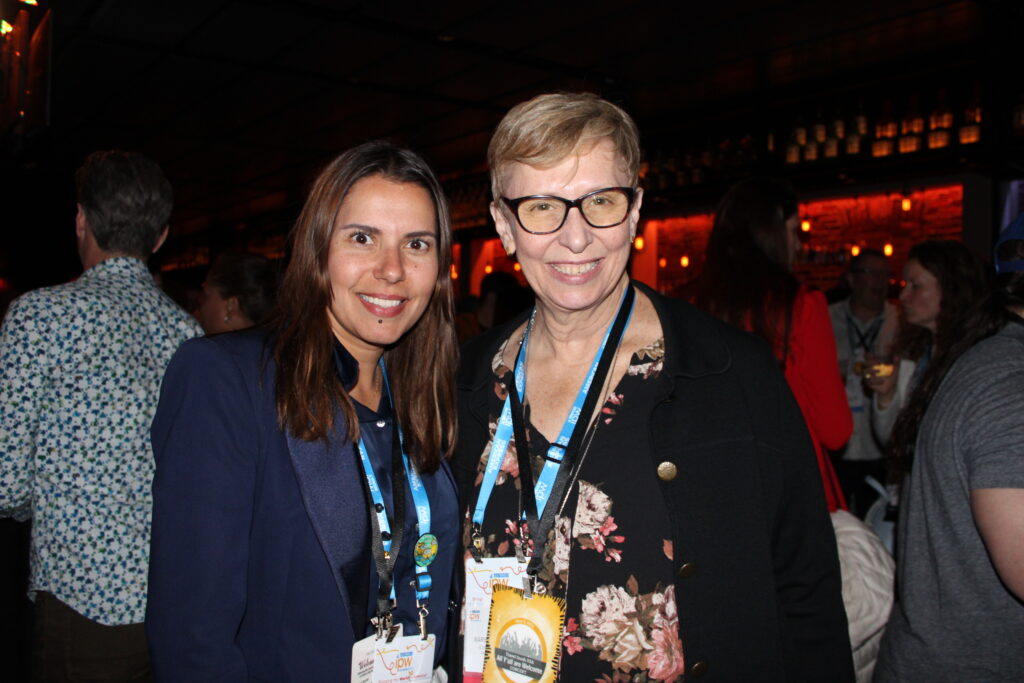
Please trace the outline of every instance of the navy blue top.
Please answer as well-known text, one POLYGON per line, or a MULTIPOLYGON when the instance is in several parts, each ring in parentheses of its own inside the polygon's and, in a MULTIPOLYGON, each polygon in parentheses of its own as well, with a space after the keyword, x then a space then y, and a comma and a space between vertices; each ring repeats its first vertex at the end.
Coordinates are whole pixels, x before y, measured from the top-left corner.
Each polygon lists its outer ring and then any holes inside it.
MULTIPOLYGON (((458 513, 454 484, 445 464, 435 474, 422 476, 431 506, 431 533, 438 537, 439 554, 429 568, 433 584, 429 601, 428 630, 436 636, 435 661, 445 652, 447 600, 457 552, 457 536, 459 532, 458 513)), ((393 488, 391 479, 392 427, 394 411, 385 392, 376 411, 353 400, 360 426, 360 432, 382 493, 389 518, 394 518, 393 488)), ((405 636, 418 633, 419 624, 415 593, 412 583, 415 579, 414 547, 420 535, 411 490, 406 484, 406 516, 401 546, 394 570, 394 583, 397 601, 393 614, 395 622, 403 624, 405 636)), ((371 553, 367 560, 367 582, 359 582, 359 587, 366 586, 366 593, 360 597, 359 591, 350 589, 355 634, 369 635, 374 631, 369 619, 375 614, 378 579, 371 553), (366 614, 357 614, 357 605, 366 605, 366 614), (355 623, 361 617, 361 626, 355 623)), ((348 390, 354 386, 358 377, 358 363, 339 342, 335 344, 335 360, 343 385, 348 390)))

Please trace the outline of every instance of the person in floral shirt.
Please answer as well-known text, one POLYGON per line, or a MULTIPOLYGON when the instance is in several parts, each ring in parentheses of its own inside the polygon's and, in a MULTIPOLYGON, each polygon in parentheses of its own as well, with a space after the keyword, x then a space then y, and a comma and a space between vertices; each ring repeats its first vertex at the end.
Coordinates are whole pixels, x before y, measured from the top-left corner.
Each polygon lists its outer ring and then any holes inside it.
POLYGON ((463 348, 459 385, 459 437, 453 464, 462 494, 467 585, 463 645, 464 679, 477 680, 497 661, 490 649, 480 656, 479 616, 469 579, 490 561, 525 571, 521 600, 539 594, 565 607, 556 656, 544 662, 546 680, 615 682, 679 681, 706 674, 717 680, 851 681, 852 667, 835 544, 811 446, 799 410, 768 350, 749 337, 630 280, 626 270, 644 193, 638 186, 639 146, 636 125, 622 109, 591 94, 544 94, 513 108, 498 126, 489 149, 495 225, 506 252, 517 260, 537 299, 534 310, 475 339, 463 348))
POLYGON ((32 519, 30 595, 35 601, 34 679, 51 680, 67 671, 91 680, 142 680, 150 670, 143 625, 146 605, 154 460, 148 436, 165 367, 181 342, 202 334, 201 326, 157 287, 144 262, 166 238, 173 189, 156 162, 134 153, 110 151, 91 154, 76 175, 78 207, 75 231, 84 272, 76 281, 29 292, 12 303, 0 335, 0 516, 32 519))

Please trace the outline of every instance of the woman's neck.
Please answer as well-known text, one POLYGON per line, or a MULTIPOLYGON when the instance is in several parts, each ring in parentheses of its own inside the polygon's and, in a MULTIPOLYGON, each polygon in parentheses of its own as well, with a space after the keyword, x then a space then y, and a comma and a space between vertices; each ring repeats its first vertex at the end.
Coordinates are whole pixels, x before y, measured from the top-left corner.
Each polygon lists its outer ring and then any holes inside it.
POLYGON ((376 410, 379 405, 382 391, 383 377, 379 363, 383 354, 381 350, 374 348, 362 349, 358 348, 354 349, 346 346, 346 348, 358 364, 358 375, 356 383, 348 392, 350 396, 372 410, 376 410))
POLYGON ((591 308, 577 311, 562 310, 546 305, 538 299, 536 306, 536 315, 530 341, 530 352, 569 360, 579 358, 589 360, 593 354, 593 349, 597 346, 617 315, 625 291, 629 283, 628 277, 624 275, 621 281, 603 301, 591 308))

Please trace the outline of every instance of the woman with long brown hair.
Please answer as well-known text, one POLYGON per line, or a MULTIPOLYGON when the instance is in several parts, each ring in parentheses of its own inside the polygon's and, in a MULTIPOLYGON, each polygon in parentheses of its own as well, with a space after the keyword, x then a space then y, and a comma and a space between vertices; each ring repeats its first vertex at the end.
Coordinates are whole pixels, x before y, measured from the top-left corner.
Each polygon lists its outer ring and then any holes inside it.
MULTIPOLYGON (((895 681, 1019 681, 1024 673, 1024 548, 1024 379, 1024 215, 1004 229, 994 251, 998 285, 948 325, 941 352, 934 356, 897 423, 901 438, 900 463, 908 470, 902 486, 897 534, 899 559, 897 581, 899 598, 885 632, 874 680, 880 683, 895 681)), ((950 291, 948 278, 943 284, 943 294, 950 291)))
POLYGON ((378 661, 375 645, 405 638, 417 652, 413 665, 429 673, 443 653, 458 527, 454 484, 445 459, 454 434, 453 380, 456 351, 451 298, 449 213, 437 179, 419 156, 389 143, 372 141, 343 153, 322 171, 293 230, 291 254, 272 319, 265 330, 224 334, 182 346, 168 369, 152 431, 156 464, 151 572, 147 626, 155 673, 166 680, 344 680, 360 666, 378 661))

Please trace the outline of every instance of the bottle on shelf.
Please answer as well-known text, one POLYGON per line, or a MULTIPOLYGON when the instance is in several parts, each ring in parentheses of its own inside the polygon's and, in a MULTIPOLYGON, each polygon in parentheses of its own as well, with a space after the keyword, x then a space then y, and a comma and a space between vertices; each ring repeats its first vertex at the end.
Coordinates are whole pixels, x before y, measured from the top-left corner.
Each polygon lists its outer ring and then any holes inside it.
POLYGON ((963 145, 977 143, 981 137, 981 127, 982 113, 980 93, 980 89, 976 87, 972 96, 965 107, 963 123, 958 132, 959 142, 963 145))
POLYGON ((845 153, 849 156, 855 156, 860 155, 866 142, 865 139, 868 134, 869 126, 867 117, 864 112, 863 101, 858 103, 858 112, 852 119, 845 141, 845 153))
POLYGON ((890 156, 894 151, 894 140, 896 137, 898 128, 897 123, 892 114, 892 108, 890 100, 886 100, 883 104, 883 108, 881 116, 875 125, 875 139, 871 147, 871 152, 873 157, 883 157, 890 156))
POLYGON ((909 99, 906 111, 900 125, 899 152, 903 154, 916 152, 921 150, 922 146, 921 134, 924 129, 924 121, 919 109, 917 94, 912 94, 909 99))
POLYGON ((953 124, 953 113, 946 102, 946 89, 939 89, 936 98, 936 104, 929 116, 927 143, 928 149, 937 149, 949 146, 951 139, 951 131, 953 124))

